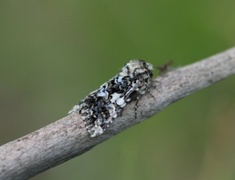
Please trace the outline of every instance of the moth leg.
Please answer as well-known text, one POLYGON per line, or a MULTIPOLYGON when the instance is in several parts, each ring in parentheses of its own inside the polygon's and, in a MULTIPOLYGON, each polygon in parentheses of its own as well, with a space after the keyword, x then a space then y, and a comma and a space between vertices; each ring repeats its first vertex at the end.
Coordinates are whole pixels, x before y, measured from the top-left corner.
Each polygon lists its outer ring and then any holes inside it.
POLYGON ((137 98, 134 109, 135 111, 135 119, 137 119, 137 114, 138 106, 139 98, 137 98))
POLYGON ((148 95, 155 100, 156 100, 155 96, 152 94, 150 93, 152 92, 148 92, 148 94, 146 95, 148 95))

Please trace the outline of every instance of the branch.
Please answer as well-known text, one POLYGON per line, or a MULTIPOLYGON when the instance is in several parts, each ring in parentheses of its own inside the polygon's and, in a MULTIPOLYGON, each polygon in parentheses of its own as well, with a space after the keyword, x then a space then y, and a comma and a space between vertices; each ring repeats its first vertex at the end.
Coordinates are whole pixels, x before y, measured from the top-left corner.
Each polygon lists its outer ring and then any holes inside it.
POLYGON ((182 98, 208 86, 235 73, 235 48, 234 48, 227 51, 198 62, 169 72, 162 76, 153 79, 152 86, 149 93, 141 97, 138 103, 138 107, 137 118, 135 118, 134 108, 135 102, 126 106, 122 116, 117 118, 107 130, 101 135, 92 139, 86 131, 84 124, 79 114, 73 114, 65 117, 36 131, 18 139, 1 146, 0 149, 0 179, 27 179, 83 153, 95 146, 128 128, 157 113, 170 104, 182 98))

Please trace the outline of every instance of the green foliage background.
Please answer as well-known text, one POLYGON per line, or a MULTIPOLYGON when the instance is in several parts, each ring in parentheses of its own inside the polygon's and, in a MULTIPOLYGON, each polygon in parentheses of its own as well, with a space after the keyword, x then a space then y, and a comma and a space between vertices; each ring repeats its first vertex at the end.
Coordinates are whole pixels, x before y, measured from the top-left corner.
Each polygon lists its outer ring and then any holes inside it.
MULTIPOLYGON (((117 73, 122 66, 131 59, 137 58, 146 60, 155 65, 160 65, 170 60, 174 60, 174 66, 178 67, 189 64, 234 46, 235 42, 235 1, 229 0, 220 1, 206 0, 189 1, 183 0, 176 1, 172 0, 124 0, 98 0, 57 1, 53 0, 29 1, 9 1, 1 0, 0 6, 0 145, 29 133, 65 116, 70 108, 82 98, 117 73)), ((159 114, 105 142, 84 154, 37 176, 32 180, 50 179, 63 180, 61 179, 132 180, 154 179, 163 180, 231 180, 235 178, 235 77, 231 77, 225 80, 186 98, 170 106, 159 114)))

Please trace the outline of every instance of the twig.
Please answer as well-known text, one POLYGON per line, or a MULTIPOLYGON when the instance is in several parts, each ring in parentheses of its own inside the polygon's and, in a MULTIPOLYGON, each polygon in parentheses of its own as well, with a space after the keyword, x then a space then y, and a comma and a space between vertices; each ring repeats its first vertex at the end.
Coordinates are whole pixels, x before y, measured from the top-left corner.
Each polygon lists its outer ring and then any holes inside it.
POLYGON ((235 73, 235 48, 233 48, 224 52, 193 64, 174 70, 163 75, 153 79, 152 86, 149 93, 141 97, 138 103, 138 109, 137 118, 135 118, 134 107, 136 103, 131 103, 126 106, 122 116, 116 119, 103 135, 93 138, 91 138, 84 128, 84 124, 79 114, 67 116, 47 126, 18 139, 1 146, 0 149, 0 179, 26 179, 38 174, 48 169, 66 161, 87 151, 104 141, 119 133, 127 128, 132 126, 157 113, 170 104, 182 98, 208 86, 235 73))

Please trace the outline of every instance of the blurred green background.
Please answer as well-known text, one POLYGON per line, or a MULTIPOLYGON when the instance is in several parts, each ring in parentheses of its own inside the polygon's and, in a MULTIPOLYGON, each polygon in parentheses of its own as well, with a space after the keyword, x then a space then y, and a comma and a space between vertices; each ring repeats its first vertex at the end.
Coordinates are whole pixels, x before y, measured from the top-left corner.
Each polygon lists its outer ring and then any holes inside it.
MULTIPOLYGON (((218 1, 208 0, 187 1, 161 0, 130 0, 68 1, 43 0, 39 1, 9 1, 1 0, 0 6, 0 145, 8 142, 40 128, 54 121, 67 115, 68 110, 82 98, 117 73, 122 66, 131 59, 137 58, 146 60, 155 65, 161 65, 170 60, 174 61, 174 66, 178 67, 186 65, 235 46, 235 1, 231 0, 218 1)), ((231 77, 210 87, 188 97, 170 106, 156 116, 114 137, 82 155, 32 178, 34 180, 71 179, 122 180, 156 180, 231 180, 235 178, 235 77, 231 77)))

